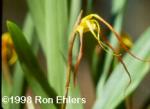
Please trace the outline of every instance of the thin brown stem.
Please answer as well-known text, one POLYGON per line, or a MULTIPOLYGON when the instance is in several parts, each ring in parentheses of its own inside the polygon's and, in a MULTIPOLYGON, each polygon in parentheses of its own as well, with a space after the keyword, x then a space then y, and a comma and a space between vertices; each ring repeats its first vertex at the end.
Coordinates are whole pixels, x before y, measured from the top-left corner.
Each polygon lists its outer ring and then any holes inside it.
MULTIPOLYGON (((128 87, 131 83, 132 81, 131 76, 123 60, 122 61, 122 57, 119 55, 116 56, 119 61, 120 61, 124 68, 129 78, 129 83, 127 87, 128 89, 128 87)), ((116 49, 110 44, 107 38, 108 37, 106 37, 102 35, 101 35, 103 39, 112 50, 117 54, 118 53, 116 49)))
MULTIPOLYGON (((70 83, 71 74, 72 60, 72 53, 74 42, 76 35, 75 37, 76 31, 76 29, 80 21, 82 15, 82 11, 81 11, 74 26, 73 31, 71 34, 70 40, 69 43, 68 58, 67 72, 66 76, 66 80, 65 93, 65 98, 69 97, 68 96, 69 89, 70 83)), ((66 98, 65 101, 62 105, 61 109, 66 109, 66 98)))
POLYGON ((82 59, 83 51, 83 33, 81 33, 80 36, 80 48, 79 52, 75 66, 74 77, 74 86, 76 86, 76 80, 78 72, 78 68, 81 60, 82 59))
MULTIPOLYGON (((68 58, 67 72, 66 76, 68 77, 66 77, 67 81, 66 79, 65 93, 65 98, 66 98, 67 98, 70 84, 71 73, 72 61, 72 51, 75 38, 75 32, 74 32, 71 37, 69 44, 68 58)), ((63 103, 62 108, 63 109, 67 108, 66 107, 66 99, 65 100, 65 103, 63 103)))
POLYGON ((132 96, 131 95, 127 97, 126 96, 125 103, 126 109, 133 109, 133 107, 132 103, 133 105, 132 100, 132 96))

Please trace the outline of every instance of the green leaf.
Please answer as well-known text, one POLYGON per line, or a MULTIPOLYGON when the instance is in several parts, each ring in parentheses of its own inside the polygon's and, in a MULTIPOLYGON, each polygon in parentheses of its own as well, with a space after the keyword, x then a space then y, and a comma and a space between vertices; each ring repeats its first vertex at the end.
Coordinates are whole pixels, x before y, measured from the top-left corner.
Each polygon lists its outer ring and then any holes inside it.
MULTIPOLYGON (((78 84, 75 88, 73 82, 73 78, 71 78, 71 80, 69 92, 69 96, 74 97, 72 98, 77 98, 81 97, 80 92, 80 88, 78 84)), ((82 103, 72 104, 74 103, 69 103, 68 105, 67 103, 66 109, 84 109, 83 106, 83 104, 82 103)))
MULTIPOLYGON (((24 84, 24 80, 25 80, 23 71, 22 70, 20 64, 19 66, 19 62, 17 62, 15 66, 15 68, 13 78, 13 84, 11 96, 22 96, 23 93, 25 89, 24 84)), ((23 28, 23 32, 26 34, 25 37, 26 38, 27 42, 31 44, 32 40, 32 35, 34 30, 34 26, 30 15, 29 12, 26 17, 25 22, 23 28)), ((21 105, 22 104, 10 103, 10 109, 20 109, 21 105)))
POLYGON ((69 16, 70 14, 69 18, 68 31, 68 35, 69 37, 71 33, 73 29, 73 27, 74 25, 81 10, 81 1, 79 0, 71 0, 71 7, 70 12, 69 16))
POLYGON ((46 32, 46 54, 48 73, 48 78, 49 82, 54 88, 58 94, 59 95, 64 95, 65 83, 65 74, 66 76, 65 68, 66 66, 61 53, 63 53, 68 49, 64 49, 67 47, 65 43, 67 43, 67 37, 65 36, 65 32, 67 25, 67 16, 66 9, 67 7, 66 0, 60 1, 58 3, 58 0, 45 0, 45 16, 46 26, 45 24, 46 32), (59 9, 60 8, 62 9, 59 9))
POLYGON ((115 14, 119 13, 121 10, 122 12, 125 7, 127 0, 112 0, 111 4, 112 2, 112 13, 115 14))
MULTIPOLYGON (((4 78, 2 73, 2 97, 6 96, 10 96, 10 88, 6 80, 4 78)), ((10 104, 8 103, 2 103, 2 107, 5 109, 9 109, 10 108, 10 104)))
POLYGON ((45 54, 46 51, 45 44, 46 39, 45 32, 45 19, 44 21, 45 17, 45 9, 44 11, 45 7, 45 0, 27 0, 28 5, 29 9, 29 11, 33 20, 33 22, 35 26, 35 27, 39 40, 40 43, 45 54))
MULTIPOLYGON (((27 42, 25 38, 25 37, 21 31, 17 26, 17 25, 9 21, 7 21, 7 26, 10 33, 12 37, 12 39, 14 43, 15 48, 19 59, 19 61, 23 70, 28 81, 31 86, 31 87, 35 88, 33 87, 35 86, 32 86, 31 80, 32 80, 40 85, 48 96, 52 98, 55 98, 57 95, 53 88, 50 86, 46 77, 38 64, 38 63, 31 49, 31 48, 27 42)), ((60 105, 55 103, 55 106, 58 107, 60 107, 58 106, 60 105)))
MULTIPOLYGON (((150 68, 150 63, 142 62, 131 57, 130 55, 126 54, 124 58, 123 59, 131 75, 132 81, 128 88, 127 87, 129 83, 129 78, 121 64, 117 65, 117 66, 114 70, 106 83, 106 84, 99 97, 98 97, 94 106, 94 109, 113 109, 127 96, 136 89, 139 84, 146 75, 148 72, 150 68)), ((150 32, 150 28, 148 28, 148 30, 144 32, 144 33, 141 37, 136 43, 133 47, 132 51, 135 55, 144 59, 146 58, 150 58, 150 44, 149 42, 150 38, 149 36, 150 32)))
POLYGON ((67 54, 67 51, 68 43, 66 43, 68 39, 67 33, 68 19, 68 12, 67 8, 68 10, 67 4, 67 0, 61 0, 63 1, 59 1, 59 4, 57 1, 57 11, 56 9, 57 13, 57 22, 56 23, 57 27, 57 31, 55 32, 58 32, 59 41, 60 45, 60 47, 59 47, 62 53, 65 55, 67 54))

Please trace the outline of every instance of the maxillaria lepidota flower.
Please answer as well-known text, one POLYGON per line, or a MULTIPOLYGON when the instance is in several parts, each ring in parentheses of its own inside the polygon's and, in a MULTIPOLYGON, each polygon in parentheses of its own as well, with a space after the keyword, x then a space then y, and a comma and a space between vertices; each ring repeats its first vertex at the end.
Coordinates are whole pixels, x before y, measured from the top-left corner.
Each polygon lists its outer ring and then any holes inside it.
MULTIPOLYGON (((72 60, 72 48, 73 50, 74 41, 77 36, 76 34, 79 34, 80 46, 79 51, 73 73, 75 75, 73 76, 74 86, 76 83, 76 78, 78 70, 78 67, 80 63, 83 53, 83 34, 87 32, 91 32, 91 33, 96 40, 99 45, 108 53, 110 53, 115 56, 117 57, 117 58, 123 66, 125 70, 129 77, 129 85, 131 82, 131 77, 129 72, 125 64, 122 59, 122 54, 120 53, 112 46, 107 38, 108 37, 105 37, 101 31, 101 30, 99 22, 103 23, 111 32, 115 34, 115 36, 119 42, 122 48, 133 57, 139 60, 146 62, 150 62, 150 60, 145 60, 140 58, 133 54, 123 42, 121 37, 120 36, 108 22, 103 19, 103 18, 96 14, 92 14, 88 15, 81 19, 82 11, 81 11, 76 22, 72 33, 70 38, 68 54, 68 58, 67 73, 67 79, 66 84, 65 97, 69 96, 68 95, 68 93, 69 87, 71 74, 72 60), (108 49, 111 49, 112 51, 111 53, 108 49)), ((62 106, 62 109, 64 109, 66 108, 66 104, 65 102, 62 106)))
POLYGON ((5 78, 6 80, 10 86, 11 84, 11 80, 10 75, 9 66, 14 64, 15 63, 17 59, 17 55, 15 51, 13 42, 9 33, 4 33, 2 36, 2 71, 4 76, 4 80, 5 78))
POLYGON ((15 51, 13 42, 9 33, 4 33, 2 36, 2 61, 5 62, 3 61, 7 62, 11 65, 15 63, 17 59, 17 56, 15 51))

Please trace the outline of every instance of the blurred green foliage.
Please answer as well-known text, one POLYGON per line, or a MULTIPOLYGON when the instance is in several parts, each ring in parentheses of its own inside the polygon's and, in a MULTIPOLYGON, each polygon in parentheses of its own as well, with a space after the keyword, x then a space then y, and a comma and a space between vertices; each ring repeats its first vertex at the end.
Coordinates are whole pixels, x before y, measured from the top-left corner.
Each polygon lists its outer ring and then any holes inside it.
MULTIPOLYGON (((82 8, 83 4, 81 0, 27 0, 28 8, 29 8, 26 19, 24 23, 22 32, 16 24, 9 21, 7 23, 8 30, 11 34, 18 57, 18 60, 14 66, 14 70, 10 71, 12 74, 12 79, 13 83, 10 89, 5 78, 2 78, 2 96, 21 96, 26 95, 28 89, 31 88, 33 95, 38 95, 44 97, 51 97, 55 98, 56 95, 64 96, 66 77, 66 66, 69 40, 71 32, 73 31, 73 27, 79 13, 82 8), (40 65, 38 57, 40 49, 42 51, 43 57, 42 57, 45 61, 44 72, 40 65)), ((148 72, 150 68, 149 63, 141 62, 133 58, 127 54, 123 57, 124 62, 126 63, 129 70, 132 78, 132 82, 126 90, 127 85, 129 80, 121 64, 119 62, 116 66, 112 71, 113 56, 107 53, 103 53, 105 56, 99 60, 99 58, 93 50, 88 50, 93 53, 86 54, 88 58, 93 59, 92 68, 92 74, 97 75, 96 80, 98 77, 98 82, 95 82, 96 94, 96 100, 94 104, 93 109, 114 109, 134 91, 148 72), (99 67, 99 61, 103 61, 104 64, 99 67), (110 71, 113 72, 109 75, 110 71), (100 67, 103 70, 99 70, 100 67)), ((123 21, 125 8, 127 4, 127 0, 112 0, 111 18, 112 22, 111 22, 116 31, 120 33, 122 29, 122 23, 123 21)), ((134 45, 131 50, 138 56, 144 58, 150 58, 150 45, 149 40, 150 28, 148 28, 141 36, 134 45)), ((78 84, 75 88, 71 82, 69 93, 70 96, 75 97, 81 97, 81 89, 78 84)), ((21 109, 25 106, 21 104, 13 104, 9 103, 7 104, 3 104, 4 109, 21 109)), ((61 104, 40 104, 40 109, 59 109, 61 104)), ((93 13, 93 0, 88 0, 87 3, 86 9, 83 11, 85 15, 88 13, 93 13)), ((68 104, 66 109, 84 109, 84 105, 79 103, 80 104, 68 104)), ((114 37, 112 33, 108 34, 109 40, 114 47, 118 47, 118 41, 114 37)), ((73 60, 75 60, 78 49, 78 42, 76 42, 73 53, 73 60)), ((93 48, 96 44, 92 42, 91 45, 93 48)), ((89 36, 92 34, 87 34, 84 36, 89 36)), ((92 41, 89 39, 88 44, 92 41)))

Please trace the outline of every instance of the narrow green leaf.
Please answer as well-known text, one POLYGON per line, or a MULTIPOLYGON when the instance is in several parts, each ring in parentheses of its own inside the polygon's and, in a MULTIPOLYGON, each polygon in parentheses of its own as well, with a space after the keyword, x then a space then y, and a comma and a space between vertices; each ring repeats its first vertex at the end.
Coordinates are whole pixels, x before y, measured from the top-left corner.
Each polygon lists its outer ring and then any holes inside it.
MULTIPOLYGON (((10 87, 8 87, 8 83, 7 85, 6 80, 5 81, 2 73, 2 97, 6 96, 10 96, 10 87)), ((2 103, 2 107, 5 109, 9 109, 10 108, 10 104, 8 103, 2 103)))
MULTIPOLYGON (((126 89, 129 83, 129 78, 121 64, 118 65, 114 70, 106 83, 106 84, 100 95, 100 97, 98 97, 94 106, 94 109, 113 109, 128 95, 136 89, 139 84, 146 75, 150 69, 150 63, 142 62, 131 57, 130 55, 126 54, 126 55, 123 59, 126 64, 129 71, 131 75, 132 81, 127 90, 126 89)), ((150 33, 150 28, 148 28, 148 30, 144 32, 144 33, 138 41, 134 45, 132 50, 136 56, 140 57, 144 59, 146 58, 150 58, 150 45, 149 41, 150 39, 149 35, 150 33), (140 53, 139 51, 140 49, 140 53)))
POLYGON ((33 20, 33 22, 35 26, 36 31, 39 39, 39 41, 42 46, 42 48, 45 54, 46 49, 45 46, 46 37, 45 34, 46 36, 45 31, 45 19, 44 21, 45 17, 45 9, 44 11, 45 7, 45 0, 27 0, 28 5, 29 9, 29 11, 33 20))
MULTIPOLYGON (((24 79, 24 74, 21 68, 21 67, 18 62, 17 62, 15 66, 15 68, 13 78, 13 89, 11 95, 12 96, 22 96, 24 88, 24 81, 25 77, 24 79)), ((31 44, 32 40, 32 35, 34 30, 34 26, 30 15, 29 12, 26 17, 25 22, 23 28, 23 30, 26 35, 25 34, 27 42, 31 44)), ((10 104, 10 109, 20 109, 21 104, 11 103, 10 104)))
POLYGON ((122 12, 126 4, 127 0, 112 0, 111 4, 112 2, 112 13, 115 14, 119 13, 121 10, 122 12))
POLYGON ((45 3, 45 7, 46 17, 45 21, 47 22, 46 25, 46 41, 47 47, 46 45, 47 50, 46 55, 47 59, 48 75, 49 81, 52 86, 55 86, 55 90, 59 93, 57 94, 63 93, 61 92, 62 88, 60 81, 63 77, 62 77, 58 74, 61 74, 65 71, 63 70, 62 70, 63 69, 58 67, 63 67, 59 65, 60 61, 59 46, 58 27, 57 29, 58 26, 57 21, 57 15, 58 14, 54 13, 57 9, 57 0, 46 0, 45 3), (61 77, 60 80, 58 77, 61 77), (56 79, 57 78, 57 82, 55 81, 56 79), (60 72, 60 68, 61 70, 60 72))
POLYGON ((60 47, 59 47, 61 52, 65 55, 66 55, 67 51, 67 49, 68 43, 66 43, 68 39, 67 33, 68 19, 68 12, 67 8, 68 10, 67 4, 67 0, 61 0, 61 2, 60 0, 58 4, 57 2, 57 20, 56 24, 57 26, 57 30, 59 38, 60 47))
POLYGON ((67 5, 65 0, 61 1, 57 0, 45 0, 45 15, 46 27, 45 25, 46 31, 46 54, 48 73, 48 78, 49 82, 54 88, 57 91, 58 95, 64 95, 65 83, 65 69, 66 65, 63 58, 62 53, 65 53, 66 55, 67 45, 66 47, 67 43, 66 31, 67 27, 67 12, 66 12, 67 7, 66 7, 67 5), (58 13, 55 13, 56 12, 58 13))
MULTIPOLYGON (((69 96, 76 98, 77 98, 81 97, 80 92, 80 87, 77 85, 75 88, 73 82, 73 78, 71 78, 71 80, 69 92, 69 96)), ((83 106, 83 104, 82 103, 78 103, 74 104, 73 103, 69 103, 68 105, 67 103, 66 109, 84 109, 83 106)))
POLYGON ((71 33, 73 29, 73 27, 74 25, 81 10, 81 0, 71 0, 71 7, 70 12, 69 16, 70 14, 69 19, 68 31, 68 35, 69 37, 71 33))
MULTIPOLYGON (((46 77, 38 64, 38 63, 31 49, 20 29, 13 23, 9 21, 7 21, 7 25, 8 29, 11 34, 15 47, 19 60, 19 61, 24 72, 26 77, 29 82, 30 85, 30 80, 32 80, 32 79, 36 81, 43 89, 48 96, 49 94, 49 97, 55 98, 57 95, 53 88, 50 86, 46 77)), ((58 107, 60 107, 58 106, 60 105, 55 103, 55 106, 58 107)), ((35 86, 30 86, 33 87, 35 86)))
POLYGON ((93 4, 93 0, 87 0, 87 6, 86 13, 90 14, 92 12, 93 4))

